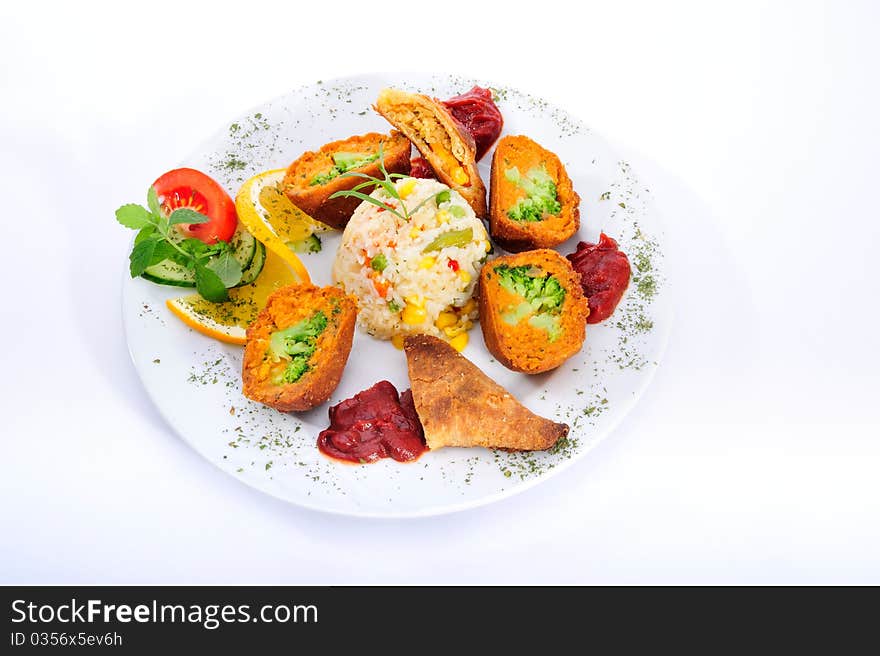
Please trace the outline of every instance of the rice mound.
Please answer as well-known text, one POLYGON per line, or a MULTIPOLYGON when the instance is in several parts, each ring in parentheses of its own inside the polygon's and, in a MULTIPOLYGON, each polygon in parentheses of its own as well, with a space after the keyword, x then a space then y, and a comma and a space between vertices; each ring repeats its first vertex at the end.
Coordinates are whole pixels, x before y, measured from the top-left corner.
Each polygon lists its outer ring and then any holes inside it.
POLYGON ((370 334, 381 339, 389 339, 397 335, 421 333, 445 338, 469 328, 477 317, 476 303, 471 301, 481 268, 491 247, 485 228, 463 196, 436 180, 405 178, 394 183, 403 200, 394 199, 381 186, 372 192, 372 197, 404 213, 398 205, 403 203, 411 214, 409 221, 366 201, 357 207, 346 227, 333 266, 333 281, 358 298, 358 323, 370 334), (459 235, 456 244, 426 250, 441 235, 459 235), (435 195, 447 191, 449 199, 437 204, 435 195), (445 313, 440 328, 436 325, 441 313, 445 313), (449 326, 452 317, 455 313, 456 323, 449 326), (472 236, 465 239, 469 228, 472 236))

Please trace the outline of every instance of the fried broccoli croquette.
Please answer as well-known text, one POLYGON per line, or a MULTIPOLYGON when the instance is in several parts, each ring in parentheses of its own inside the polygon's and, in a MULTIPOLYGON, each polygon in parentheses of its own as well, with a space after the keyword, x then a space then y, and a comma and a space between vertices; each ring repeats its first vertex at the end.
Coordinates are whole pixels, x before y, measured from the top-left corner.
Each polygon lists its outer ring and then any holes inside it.
POLYGON ((505 366, 512 370, 532 374, 554 369, 580 350, 585 338, 585 325, 589 310, 587 301, 583 294, 579 276, 564 257, 551 249, 541 249, 497 258, 485 264, 480 274, 480 323, 488 350, 505 366))
POLYGON ((580 198, 573 188, 571 180, 558 157, 526 136, 506 136, 499 141, 493 156, 491 175, 490 214, 490 229, 492 237, 506 250, 513 252, 539 248, 551 248, 565 241, 577 231, 580 223, 579 206, 580 198))
POLYGON ((351 349, 357 309, 355 300, 336 287, 321 288, 305 284, 297 284, 282 288, 270 295, 265 306, 248 328, 243 363, 243 390, 246 397, 284 412, 309 410, 327 400, 338 385, 351 349))

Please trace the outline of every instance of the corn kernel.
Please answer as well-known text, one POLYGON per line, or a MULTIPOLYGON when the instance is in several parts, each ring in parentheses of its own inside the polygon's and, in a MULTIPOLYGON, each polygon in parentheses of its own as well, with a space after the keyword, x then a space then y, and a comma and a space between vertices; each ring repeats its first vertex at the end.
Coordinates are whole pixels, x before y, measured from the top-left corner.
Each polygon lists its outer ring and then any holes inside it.
POLYGON ((468 343, 469 337, 467 332, 462 332, 449 340, 449 344, 457 351, 460 352, 464 350, 468 343))
POLYGON ((467 271, 463 269, 459 269, 457 273, 458 276, 461 281, 467 284, 471 281, 471 275, 467 271))
POLYGON ((405 297, 404 301, 409 305, 412 305, 418 307, 424 307, 425 301, 423 297, 416 295, 412 295, 405 297))
POLYGON ((397 190, 399 195, 402 199, 407 197, 411 194, 415 187, 417 182, 416 178, 408 178, 399 184, 397 190))
POLYGON ((404 345, 404 335, 400 334, 396 334, 392 336, 391 341, 394 347, 398 349, 398 350, 402 350, 404 345))
POLYGON ((451 220, 451 216, 449 212, 445 210, 439 210, 436 215, 437 221, 441 224, 447 224, 451 220))
POLYGON ((467 315, 476 310, 477 306, 476 301, 471 297, 460 310, 463 315, 467 315))
POLYGON ((408 325, 418 325, 423 323, 427 318, 427 311, 422 307, 408 304, 402 312, 401 317, 403 322, 408 325))
POLYGON ((424 269, 430 269, 435 265, 436 261, 435 257, 429 256, 425 256, 427 257, 423 257, 419 263, 419 268, 424 269))
POLYGON ((453 312, 445 311, 446 312, 441 312, 435 324, 437 328, 442 329, 455 325, 457 323, 458 319, 457 315, 453 312))
POLYGON ((456 184, 463 185, 467 184, 469 182, 469 178, 467 174, 461 166, 457 166, 452 170, 451 175, 453 180, 456 184))

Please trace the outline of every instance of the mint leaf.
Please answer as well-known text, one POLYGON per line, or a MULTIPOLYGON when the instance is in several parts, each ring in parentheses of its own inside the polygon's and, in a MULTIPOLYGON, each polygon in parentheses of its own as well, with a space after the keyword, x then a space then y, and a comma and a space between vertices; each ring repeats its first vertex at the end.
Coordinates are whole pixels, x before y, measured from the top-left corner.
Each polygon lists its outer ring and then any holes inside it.
POLYGON ((188 238, 179 244, 181 248, 192 255, 195 259, 203 261, 211 257, 219 255, 229 251, 229 246, 227 242, 223 241, 217 241, 216 243, 209 245, 196 238, 188 238))
POLYGON ((169 225, 184 224, 202 224, 211 221, 210 217, 189 208, 177 208, 169 215, 169 225))
POLYGON ((213 254, 210 250, 209 246, 200 240, 195 238, 186 238, 180 243, 180 247, 185 251, 191 254, 195 258, 202 258, 213 254))
POLYGON ((185 259, 169 242, 164 241, 158 241, 150 262, 150 266, 166 260, 170 260, 185 266, 189 265, 190 261, 185 259))
POLYGON ((144 228, 139 231, 134 240, 134 244, 137 244, 151 237, 155 236, 158 238, 155 227, 151 225, 144 228))
POLYGON ((180 247, 189 252, 195 254, 193 255, 199 254, 207 250, 208 246, 206 243, 199 239, 191 237, 187 237, 180 242, 180 247))
POLYGON ((143 240, 135 245, 130 255, 130 273, 132 278, 136 277, 142 274, 147 267, 152 263, 153 256, 158 242, 158 238, 152 236, 143 240))
POLYGON ((217 303, 228 300, 228 293, 224 284, 218 275, 213 271, 200 263, 196 263, 195 268, 196 288, 199 294, 204 298, 209 301, 217 303))
POLYGON ((117 221, 125 227, 137 230, 153 225, 154 223, 151 213, 145 208, 136 204, 127 204, 118 208, 115 213, 117 221))
POLYGON ((233 257, 229 251, 227 251, 209 260, 205 266, 216 274, 223 284, 225 288, 233 287, 241 281, 242 273, 242 269, 240 263, 233 257))
POLYGON ((157 220, 164 215, 158 200, 158 195, 155 189, 152 185, 148 190, 147 199, 149 209, 157 220))

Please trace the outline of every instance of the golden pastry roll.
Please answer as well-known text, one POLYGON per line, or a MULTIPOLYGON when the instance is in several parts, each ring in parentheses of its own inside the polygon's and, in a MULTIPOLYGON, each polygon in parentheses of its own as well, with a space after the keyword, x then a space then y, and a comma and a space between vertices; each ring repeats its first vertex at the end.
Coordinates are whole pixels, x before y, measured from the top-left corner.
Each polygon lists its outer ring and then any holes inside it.
MULTIPOLYGON (((316 151, 306 152, 290 164, 282 184, 283 190, 292 203, 313 218, 337 229, 343 229, 354 211, 362 201, 355 197, 344 197, 330 198, 335 192, 347 190, 365 181, 363 177, 343 175, 350 172, 357 172, 383 179, 379 164, 379 150, 381 145, 384 167, 388 173, 408 174, 410 170, 411 143, 403 134, 393 130, 390 134, 371 133, 355 136, 326 144, 316 151)), ((372 188, 361 190, 368 195, 372 188)))
POLYGON ((388 88, 381 91, 374 108, 408 138, 428 162, 440 181, 460 193, 470 205, 479 218, 487 217, 486 190, 476 166, 476 147, 472 136, 458 122, 441 102, 428 96, 388 88))

